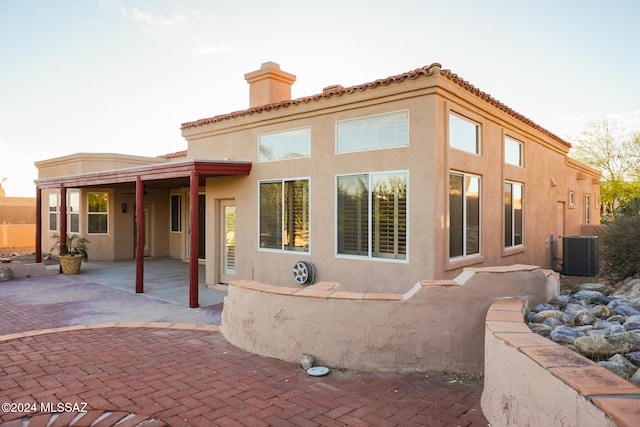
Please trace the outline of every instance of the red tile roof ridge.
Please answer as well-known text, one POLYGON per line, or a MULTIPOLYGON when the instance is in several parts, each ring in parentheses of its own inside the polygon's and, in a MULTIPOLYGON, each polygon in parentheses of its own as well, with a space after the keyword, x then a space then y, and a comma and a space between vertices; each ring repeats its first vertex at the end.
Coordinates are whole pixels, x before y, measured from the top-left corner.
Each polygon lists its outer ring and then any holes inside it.
POLYGON ((188 152, 187 150, 182 150, 177 152, 165 154, 157 156, 155 157, 161 158, 172 159, 176 158, 185 157, 187 156, 188 152))
POLYGON ((482 91, 449 69, 442 69, 441 63, 432 63, 432 64, 407 72, 366 83, 345 88, 340 85, 334 85, 324 88, 322 93, 290 100, 285 100, 275 103, 264 105, 185 123, 181 124, 181 129, 185 129, 202 126, 246 116, 270 111, 329 98, 333 96, 339 96, 376 88, 380 86, 387 86, 393 83, 400 83, 406 80, 414 80, 423 76, 429 76, 440 74, 474 95, 520 121, 530 126, 565 145, 571 147, 570 143, 551 132, 494 98, 489 94, 482 91))

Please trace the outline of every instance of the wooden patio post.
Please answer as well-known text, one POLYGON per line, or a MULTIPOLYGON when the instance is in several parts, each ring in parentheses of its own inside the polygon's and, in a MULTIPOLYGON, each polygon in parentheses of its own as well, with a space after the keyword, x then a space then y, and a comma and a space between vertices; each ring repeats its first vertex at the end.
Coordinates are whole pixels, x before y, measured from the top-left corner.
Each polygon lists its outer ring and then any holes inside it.
POLYGON ((189 222, 190 228, 189 233, 189 265, 189 304, 190 308, 199 308, 198 287, 199 276, 198 278, 199 240, 199 173, 195 170, 190 173, 190 185, 189 222))
POLYGON ((60 255, 64 255, 68 253, 67 246, 67 190, 63 183, 60 188, 60 211, 59 215, 60 221, 59 227, 60 235, 60 255))
MULTIPOLYGON (((68 253, 67 242, 67 205, 66 201, 67 197, 67 191, 65 186, 61 183, 60 192, 60 204, 59 222, 60 240, 59 255, 65 255, 68 253)), ((60 262, 59 272, 62 273, 62 262, 60 262)))
POLYGON ((36 236, 35 245, 35 263, 42 263, 42 192, 41 188, 37 187, 36 192, 36 208, 35 217, 36 223, 35 232, 36 236))
POLYGON ((144 188, 141 176, 136 176, 136 206, 135 210, 136 226, 136 252, 135 256, 136 260, 136 283, 135 285, 136 293, 144 293, 144 248, 145 236, 144 213, 144 188))

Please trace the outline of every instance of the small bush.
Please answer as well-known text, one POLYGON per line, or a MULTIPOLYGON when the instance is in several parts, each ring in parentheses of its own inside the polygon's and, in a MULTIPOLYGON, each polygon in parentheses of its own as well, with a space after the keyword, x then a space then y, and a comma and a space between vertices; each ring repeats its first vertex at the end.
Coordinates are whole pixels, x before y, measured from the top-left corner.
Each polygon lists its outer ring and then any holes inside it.
POLYGON ((600 243, 600 253, 602 265, 604 270, 603 274, 609 278, 615 280, 621 280, 625 278, 630 277, 640 272, 640 215, 635 215, 631 216, 618 216, 615 221, 610 223, 598 232, 600 243))

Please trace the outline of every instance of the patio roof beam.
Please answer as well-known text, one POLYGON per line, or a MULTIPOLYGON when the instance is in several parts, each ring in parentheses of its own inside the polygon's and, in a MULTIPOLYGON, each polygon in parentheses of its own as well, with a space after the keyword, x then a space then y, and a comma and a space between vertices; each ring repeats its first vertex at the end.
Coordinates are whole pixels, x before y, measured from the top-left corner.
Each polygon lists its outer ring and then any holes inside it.
POLYGON ((69 188, 92 186, 101 186, 113 184, 135 183, 138 175, 146 181, 182 178, 189 178, 192 171, 197 171, 201 179, 207 176, 248 175, 252 166, 251 162, 211 161, 197 161, 192 161, 162 164, 149 166, 88 173, 68 176, 48 178, 36 180, 36 188, 59 188, 61 184, 69 188))

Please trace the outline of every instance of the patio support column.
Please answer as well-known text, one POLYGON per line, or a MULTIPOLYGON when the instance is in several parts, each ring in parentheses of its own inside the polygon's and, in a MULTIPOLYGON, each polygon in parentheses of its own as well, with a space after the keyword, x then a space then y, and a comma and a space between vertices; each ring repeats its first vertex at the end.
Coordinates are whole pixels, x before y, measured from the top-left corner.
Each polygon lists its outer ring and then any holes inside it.
MULTIPOLYGON (((68 253, 67 244, 67 202, 67 191, 65 186, 61 183, 60 192, 60 211, 59 215, 60 243, 60 255, 65 255, 68 253)), ((60 265, 60 273, 62 273, 62 262, 60 265)))
POLYGON ((199 254, 199 175, 195 170, 190 173, 190 192, 189 221, 190 227, 189 234, 189 280, 189 304, 190 308, 195 308, 199 307, 198 289, 198 272, 199 266, 198 264, 199 254))
POLYGON ((135 287, 136 293, 144 293, 144 248, 145 236, 144 213, 144 188, 141 176, 136 176, 136 206, 135 210, 136 226, 136 251, 135 255, 136 263, 136 282, 135 287))
POLYGON ((60 232, 60 255, 67 254, 67 205, 67 190, 63 183, 60 188, 60 226, 59 224, 60 232))
POLYGON ((42 190, 38 187, 36 190, 36 206, 35 219, 36 223, 35 232, 35 263, 42 263, 42 190))

